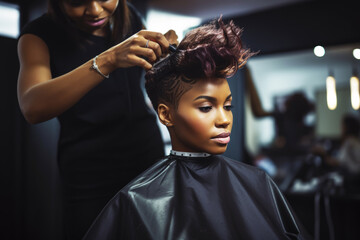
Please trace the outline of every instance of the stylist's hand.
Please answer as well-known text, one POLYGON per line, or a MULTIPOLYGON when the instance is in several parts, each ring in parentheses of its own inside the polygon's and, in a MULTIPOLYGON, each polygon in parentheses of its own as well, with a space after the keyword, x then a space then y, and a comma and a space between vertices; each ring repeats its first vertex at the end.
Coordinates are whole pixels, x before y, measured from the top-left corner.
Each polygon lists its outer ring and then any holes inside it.
POLYGON ((124 41, 113 47, 108 50, 112 53, 111 61, 113 64, 115 69, 118 68, 125 68, 134 66, 138 66, 142 67, 147 70, 151 68, 153 63, 158 59, 164 54, 168 53, 169 42, 163 34, 156 32, 148 31, 146 30, 142 30, 130 37, 124 41))

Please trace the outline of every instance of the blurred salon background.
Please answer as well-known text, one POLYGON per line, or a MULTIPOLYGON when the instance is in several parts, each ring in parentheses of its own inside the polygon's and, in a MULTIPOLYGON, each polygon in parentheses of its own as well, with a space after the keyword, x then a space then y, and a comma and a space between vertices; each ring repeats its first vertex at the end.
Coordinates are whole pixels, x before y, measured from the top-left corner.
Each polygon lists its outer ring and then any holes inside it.
MULTIPOLYGON (((244 44, 258 54, 250 59, 247 65, 229 80, 234 100, 234 126, 229 147, 225 155, 237 160, 262 168, 270 175, 284 193, 300 220, 315 240, 326 239, 360 239, 360 167, 359 114, 360 100, 359 94, 360 50, 359 12, 356 1, 291 0, 132 0, 133 5, 140 11, 147 29, 164 33, 169 29, 174 29, 181 40, 187 30, 222 16, 225 21, 232 20, 244 29, 243 36, 244 44)), ((0 103, 1 107, 0 130, 0 239, 63 239, 61 221, 61 200, 56 157, 56 146, 59 127, 56 119, 35 125, 26 123, 20 112, 16 95, 17 76, 19 68, 17 53, 17 37, 21 28, 28 22, 41 15, 47 10, 46 0, 0 0, 0 103)), ((167 154, 170 148, 169 137, 165 128, 159 125, 162 131, 167 154)))

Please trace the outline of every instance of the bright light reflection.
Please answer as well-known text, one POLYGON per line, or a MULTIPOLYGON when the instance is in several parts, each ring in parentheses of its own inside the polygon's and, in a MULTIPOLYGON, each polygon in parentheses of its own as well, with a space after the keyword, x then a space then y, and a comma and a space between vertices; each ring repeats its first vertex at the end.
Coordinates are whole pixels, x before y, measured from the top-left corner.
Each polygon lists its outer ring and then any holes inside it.
POLYGON ((0 35, 12 38, 17 38, 19 34, 19 29, 20 13, 18 8, 16 5, 4 3, 0 2, 0 35))
POLYGON ((181 41, 185 35, 185 31, 190 28, 197 26, 201 23, 201 19, 199 18, 173 14, 167 12, 163 12, 154 10, 149 10, 146 21, 146 27, 148 30, 160 32, 164 34, 171 29, 175 31, 178 36, 178 41, 181 41))
POLYGON ((325 51, 324 47, 320 46, 316 46, 314 49, 314 54, 318 57, 323 57, 325 55, 325 51))
POLYGON ((351 103, 354 110, 358 110, 360 108, 360 104, 359 87, 359 81, 358 77, 354 76, 350 78, 350 83, 351 99, 351 103))
POLYGON ((359 59, 360 59, 360 49, 357 48, 353 50, 353 54, 354 58, 359 59))
POLYGON ((326 80, 327 96, 327 105, 330 110, 332 110, 336 109, 337 105, 336 85, 335 79, 333 76, 328 76, 326 80))

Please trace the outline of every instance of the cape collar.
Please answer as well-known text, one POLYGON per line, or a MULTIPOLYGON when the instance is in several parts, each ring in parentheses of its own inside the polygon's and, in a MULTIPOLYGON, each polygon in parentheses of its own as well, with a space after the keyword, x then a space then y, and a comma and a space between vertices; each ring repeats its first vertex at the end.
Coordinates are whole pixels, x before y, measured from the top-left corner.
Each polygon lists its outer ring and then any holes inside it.
POLYGON ((187 157, 207 157, 212 155, 208 153, 189 152, 184 152, 172 150, 170 152, 171 155, 187 157))

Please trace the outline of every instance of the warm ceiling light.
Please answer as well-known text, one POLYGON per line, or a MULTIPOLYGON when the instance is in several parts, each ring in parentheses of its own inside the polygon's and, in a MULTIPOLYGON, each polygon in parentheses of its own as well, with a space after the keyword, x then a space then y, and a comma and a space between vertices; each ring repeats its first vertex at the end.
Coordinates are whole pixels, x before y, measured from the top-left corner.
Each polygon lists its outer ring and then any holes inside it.
POLYGON ((324 47, 320 46, 316 46, 314 49, 314 54, 318 57, 323 57, 325 55, 325 51, 324 47))
POLYGON ((335 79, 333 76, 328 76, 326 80, 327 96, 327 105, 330 110, 332 110, 336 109, 337 105, 336 85, 335 79))
POLYGON ((360 107, 359 85, 359 81, 358 77, 354 76, 353 75, 350 79, 350 84, 351 100, 351 104, 354 110, 358 110, 360 107))
POLYGON ((353 50, 353 54, 354 58, 359 59, 360 59, 360 49, 358 48, 357 48, 353 50))

